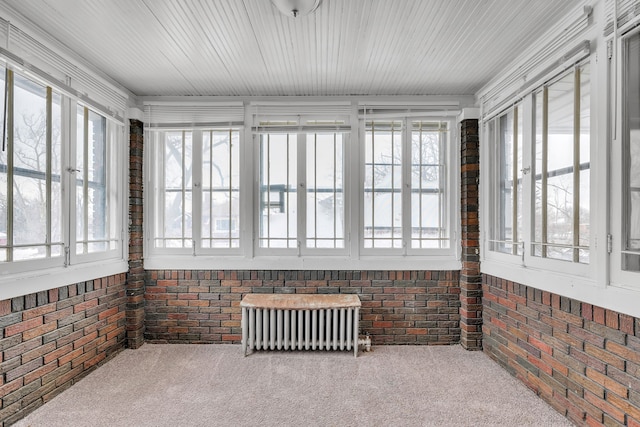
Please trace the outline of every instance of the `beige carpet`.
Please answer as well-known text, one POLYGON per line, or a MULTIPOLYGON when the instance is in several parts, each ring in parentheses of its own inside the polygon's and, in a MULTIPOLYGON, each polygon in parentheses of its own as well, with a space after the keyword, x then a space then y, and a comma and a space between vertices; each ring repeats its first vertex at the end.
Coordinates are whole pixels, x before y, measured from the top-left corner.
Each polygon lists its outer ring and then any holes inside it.
POLYGON ((481 352, 467 352, 459 346, 377 346, 372 353, 362 353, 356 360, 350 352, 258 352, 243 358, 239 345, 145 345, 140 350, 127 350, 21 421, 18 426, 364 426, 571 426, 569 422, 481 352))

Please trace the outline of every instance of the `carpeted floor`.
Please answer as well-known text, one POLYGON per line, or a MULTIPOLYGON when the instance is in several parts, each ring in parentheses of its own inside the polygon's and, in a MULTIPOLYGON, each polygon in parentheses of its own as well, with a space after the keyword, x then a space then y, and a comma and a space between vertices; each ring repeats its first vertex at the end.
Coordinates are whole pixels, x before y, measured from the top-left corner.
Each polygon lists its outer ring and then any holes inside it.
POLYGON ((467 352, 459 346, 374 346, 372 353, 361 353, 357 360, 350 352, 260 352, 244 357, 238 345, 159 345, 145 344, 140 350, 127 350, 19 422, 16 426, 277 426, 571 426, 569 422, 481 352, 467 352))

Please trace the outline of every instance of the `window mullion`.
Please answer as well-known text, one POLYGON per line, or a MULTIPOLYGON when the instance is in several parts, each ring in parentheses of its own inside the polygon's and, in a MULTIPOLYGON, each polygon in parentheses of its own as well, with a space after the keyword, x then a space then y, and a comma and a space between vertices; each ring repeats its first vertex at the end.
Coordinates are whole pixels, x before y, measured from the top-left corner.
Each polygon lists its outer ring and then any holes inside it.
POLYGON ((88 189, 89 167, 89 121, 89 111, 87 107, 84 107, 84 117, 83 152, 83 163, 82 167, 83 181, 83 253, 88 254, 89 226, 89 194, 88 189))
POLYGON ((519 110, 517 106, 513 108, 513 129, 512 160, 512 228, 512 254, 517 256, 518 250, 518 226, 517 228, 518 220, 517 203, 518 197, 518 163, 517 158, 519 141, 518 140, 518 135, 519 131, 518 126, 518 118, 519 110))
MULTIPOLYGON (((307 158, 306 152, 307 150, 307 134, 302 132, 297 135, 297 170, 298 180, 297 203, 297 232, 298 256, 307 249, 307 223, 306 210, 307 184, 307 176, 306 172, 307 158)), ((289 168, 289 162, 287 162, 287 168, 289 168)), ((317 160, 314 157, 314 162, 317 160)), ((288 212, 286 217, 289 217, 288 212)), ((314 137, 314 144, 316 142, 314 137)))
MULTIPOLYGON (((411 188, 412 143, 410 122, 409 118, 402 121, 401 142, 401 175, 402 179, 401 186, 401 215, 402 221, 401 225, 402 245, 402 251, 405 256, 410 249, 411 245, 412 216, 411 197, 412 193, 411 188)), ((392 206, 395 204, 392 198, 392 206)))
POLYGON ((579 247, 580 207, 580 122, 580 68, 576 67, 574 75, 574 113, 573 163, 573 247, 573 262, 579 262, 579 255, 580 251, 579 247))
POLYGON ((546 85, 543 89, 542 122, 542 159, 541 163, 542 168, 541 173, 541 213, 542 245, 541 250, 542 258, 547 258, 547 245, 548 240, 547 231, 547 186, 548 164, 548 88, 546 85))
POLYGON ((13 261, 13 252, 14 232, 13 228, 14 210, 14 176, 13 172, 14 166, 14 81, 14 75, 12 70, 7 70, 7 101, 8 105, 7 112, 7 199, 7 251, 6 258, 7 262, 13 261))
POLYGON ((45 178, 46 194, 46 225, 45 248, 47 258, 51 258, 52 228, 52 219, 51 215, 52 203, 52 184, 51 180, 52 168, 52 89, 47 86, 46 97, 46 174, 45 178))
MULTIPOLYGON (((203 131, 198 130, 194 130, 192 134, 192 163, 191 167, 192 173, 192 236, 191 235, 194 256, 202 246, 201 217, 202 219, 202 171, 203 135, 203 131)), ((213 222, 212 217, 209 222, 213 222)))

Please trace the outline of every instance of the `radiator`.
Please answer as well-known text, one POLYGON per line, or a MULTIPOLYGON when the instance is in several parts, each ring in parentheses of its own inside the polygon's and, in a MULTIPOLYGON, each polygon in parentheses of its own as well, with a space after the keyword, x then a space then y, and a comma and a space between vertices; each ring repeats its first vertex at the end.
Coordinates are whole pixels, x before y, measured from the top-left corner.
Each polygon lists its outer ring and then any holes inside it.
POLYGON ((358 343, 360 299, 355 295, 301 295, 279 294, 250 294, 245 296, 241 302, 242 312, 242 348, 245 355, 248 351, 263 350, 352 350, 357 358, 358 343))

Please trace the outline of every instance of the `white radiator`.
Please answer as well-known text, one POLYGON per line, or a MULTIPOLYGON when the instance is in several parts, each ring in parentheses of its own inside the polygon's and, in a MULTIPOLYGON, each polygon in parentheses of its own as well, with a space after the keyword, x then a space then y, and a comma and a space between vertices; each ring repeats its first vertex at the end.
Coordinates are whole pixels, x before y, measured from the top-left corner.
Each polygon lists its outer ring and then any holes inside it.
POLYGON ((358 349, 359 311, 361 303, 357 295, 306 295, 274 294, 249 294, 244 297, 241 303, 242 311, 242 343, 243 353, 247 355, 247 350, 353 350, 356 357, 358 349))

